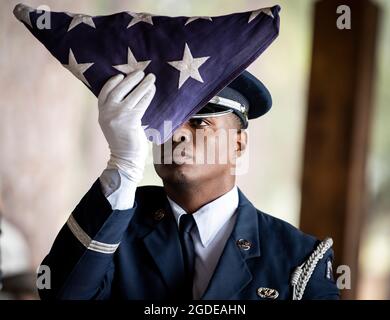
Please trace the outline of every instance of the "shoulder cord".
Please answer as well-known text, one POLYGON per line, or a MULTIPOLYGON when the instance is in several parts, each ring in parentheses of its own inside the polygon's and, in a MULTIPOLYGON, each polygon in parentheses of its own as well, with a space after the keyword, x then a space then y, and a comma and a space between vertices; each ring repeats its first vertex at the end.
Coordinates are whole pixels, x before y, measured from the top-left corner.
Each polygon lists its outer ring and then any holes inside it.
POLYGON ((290 284, 292 285, 293 289, 293 300, 301 300, 303 296, 306 286, 310 279, 314 271, 317 264, 323 257, 326 252, 330 249, 333 244, 332 238, 327 238, 321 242, 306 261, 295 269, 292 275, 290 284))

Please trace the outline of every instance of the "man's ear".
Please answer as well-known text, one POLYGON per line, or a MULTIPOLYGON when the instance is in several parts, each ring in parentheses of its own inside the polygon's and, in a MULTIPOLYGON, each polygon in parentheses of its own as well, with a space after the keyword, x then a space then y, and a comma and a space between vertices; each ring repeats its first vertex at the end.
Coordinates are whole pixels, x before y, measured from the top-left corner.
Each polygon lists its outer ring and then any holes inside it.
POLYGON ((244 153, 246 149, 248 140, 248 136, 246 130, 243 129, 237 132, 237 136, 236 147, 237 157, 241 157, 244 153))

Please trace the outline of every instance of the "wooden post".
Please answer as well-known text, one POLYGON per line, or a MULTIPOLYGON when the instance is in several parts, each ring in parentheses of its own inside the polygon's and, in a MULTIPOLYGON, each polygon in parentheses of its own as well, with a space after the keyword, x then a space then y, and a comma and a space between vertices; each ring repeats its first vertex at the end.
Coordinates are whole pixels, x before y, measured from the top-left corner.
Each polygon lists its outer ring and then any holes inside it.
POLYGON ((338 265, 348 265, 351 270, 351 290, 342 290, 342 297, 346 299, 355 299, 357 290, 359 240, 366 207, 366 192, 365 188, 366 162, 368 147, 371 115, 373 108, 373 87, 379 9, 371 0, 320 0, 315 5, 314 36, 305 143, 302 185, 302 194, 300 226, 303 231, 321 238, 329 236, 334 239, 335 262, 334 260, 335 274, 338 265), (351 10, 351 29, 339 30, 336 23, 339 16, 336 9, 341 5, 347 5, 351 10))

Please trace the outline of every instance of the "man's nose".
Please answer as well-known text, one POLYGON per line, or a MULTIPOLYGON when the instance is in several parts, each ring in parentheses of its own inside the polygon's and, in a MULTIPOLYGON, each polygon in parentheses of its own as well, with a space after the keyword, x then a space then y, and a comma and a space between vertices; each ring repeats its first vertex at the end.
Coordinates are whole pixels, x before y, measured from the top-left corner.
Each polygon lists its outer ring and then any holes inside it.
POLYGON ((179 143, 184 141, 187 142, 191 141, 191 134, 192 134, 187 123, 187 122, 174 131, 172 138, 173 142, 175 143, 179 143))

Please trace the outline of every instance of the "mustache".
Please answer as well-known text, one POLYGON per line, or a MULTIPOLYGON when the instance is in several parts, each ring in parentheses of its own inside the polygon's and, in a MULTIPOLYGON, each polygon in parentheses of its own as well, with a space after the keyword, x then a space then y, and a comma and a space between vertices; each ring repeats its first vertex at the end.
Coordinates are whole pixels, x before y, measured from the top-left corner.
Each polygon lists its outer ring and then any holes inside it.
POLYGON ((192 160, 194 157, 193 149, 192 145, 182 142, 180 143, 176 143, 167 145, 163 145, 159 148, 159 152, 161 153, 160 157, 163 162, 164 163, 177 162, 181 163, 186 160, 192 160))

